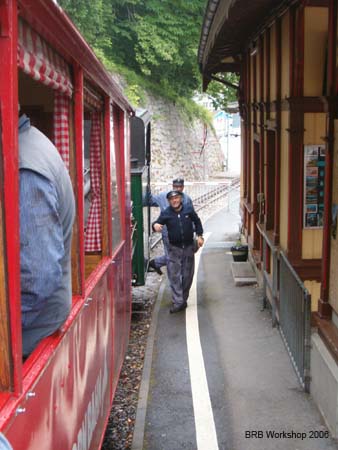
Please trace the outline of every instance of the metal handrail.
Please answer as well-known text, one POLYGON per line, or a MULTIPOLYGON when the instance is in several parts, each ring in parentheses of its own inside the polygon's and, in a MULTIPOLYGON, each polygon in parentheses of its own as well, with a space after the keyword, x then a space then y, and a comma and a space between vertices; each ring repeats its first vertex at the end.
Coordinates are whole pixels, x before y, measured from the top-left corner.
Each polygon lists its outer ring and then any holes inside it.
POLYGON ((279 281, 280 307, 279 321, 280 325, 280 332, 294 368, 302 386, 307 393, 310 389, 310 358, 311 336, 311 296, 285 255, 281 250, 280 254, 279 281))

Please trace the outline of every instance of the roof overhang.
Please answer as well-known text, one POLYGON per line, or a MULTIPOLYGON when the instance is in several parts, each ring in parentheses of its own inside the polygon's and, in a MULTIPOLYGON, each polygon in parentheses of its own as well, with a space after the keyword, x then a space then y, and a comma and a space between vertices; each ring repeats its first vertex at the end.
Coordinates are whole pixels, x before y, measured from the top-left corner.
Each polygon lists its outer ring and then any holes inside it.
POLYGON ((296 1, 293 0, 209 0, 206 10, 201 35, 198 56, 198 60, 203 79, 203 88, 206 89, 212 75, 221 72, 240 72, 241 55, 250 43, 269 20, 281 12, 280 11, 296 1))

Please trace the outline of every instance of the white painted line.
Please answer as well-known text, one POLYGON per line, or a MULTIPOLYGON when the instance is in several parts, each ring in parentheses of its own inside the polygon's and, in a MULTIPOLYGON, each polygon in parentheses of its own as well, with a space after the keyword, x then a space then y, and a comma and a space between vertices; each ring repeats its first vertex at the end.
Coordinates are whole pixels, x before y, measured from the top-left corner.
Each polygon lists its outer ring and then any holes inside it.
MULTIPOLYGON (((212 408, 206 375, 200 339, 197 309, 197 276, 201 253, 201 249, 195 256, 195 273, 189 297, 188 306, 186 310, 186 329, 188 354, 191 382, 196 433, 197 450, 219 450, 212 408)), ((206 243, 211 233, 205 233, 205 243, 206 243)))

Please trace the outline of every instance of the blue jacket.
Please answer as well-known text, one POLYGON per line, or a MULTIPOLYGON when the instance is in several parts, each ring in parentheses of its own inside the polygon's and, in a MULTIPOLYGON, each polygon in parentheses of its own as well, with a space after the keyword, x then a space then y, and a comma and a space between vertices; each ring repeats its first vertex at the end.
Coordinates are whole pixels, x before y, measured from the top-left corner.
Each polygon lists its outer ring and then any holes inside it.
POLYGON ((183 204, 181 210, 177 212, 170 206, 164 210, 153 224, 158 223, 167 226, 169 241, 174 246, 182 247, 193 244, 194 224, 197 235, 199 236, 203 234, 203 229, 200 218, 198 216, 193 207, 189 206, 183 204))

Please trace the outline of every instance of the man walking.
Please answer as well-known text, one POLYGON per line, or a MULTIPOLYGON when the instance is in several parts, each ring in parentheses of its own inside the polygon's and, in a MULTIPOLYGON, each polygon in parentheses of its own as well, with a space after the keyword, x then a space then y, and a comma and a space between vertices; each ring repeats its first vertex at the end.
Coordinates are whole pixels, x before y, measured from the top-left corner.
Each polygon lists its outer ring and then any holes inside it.
POLYGON ((173 299, 173 305, 170 310, 170 313, 175 313, 185 309, 187 306, 187 302, 194 273, 194 247, 193 243, 194 225, 197 236, 197 243, 198 247, 202 247, 204 242, 203 235, 203 228, 200 219, 194 210, 192 206, 184 205, 182 201, 182 192, 174 190, 167 194, 167 198, 170 206, 164 210, 153 224, 153 231, 161 232, 166 225, 168 233, 168 255, 167 266, 169 282, 171 287, 173 299))
MULTIPOLYGON (((149 266, 153 269, 159 274, 162 275, 161 267, 165 266, 167 265, 168 251, 168 246, 169 244, 167 228, 165 225, 162 229, 162 238, 164 249, 164 255, 159 256, 149 261, 149 266)), ((167 197, 167 191, 164 191, 156 195, 152 195, 151 192, 148 192, 147 197, 147 204, 152 207, 159 207, 162 213, 169 205, 167 197)), ((172 189, 182 193, 182 201, 183 205, 194 207, 191 199, 188 195, 183 192, 184 188, 184 178, 177 178, 173 180, 172 189)))

